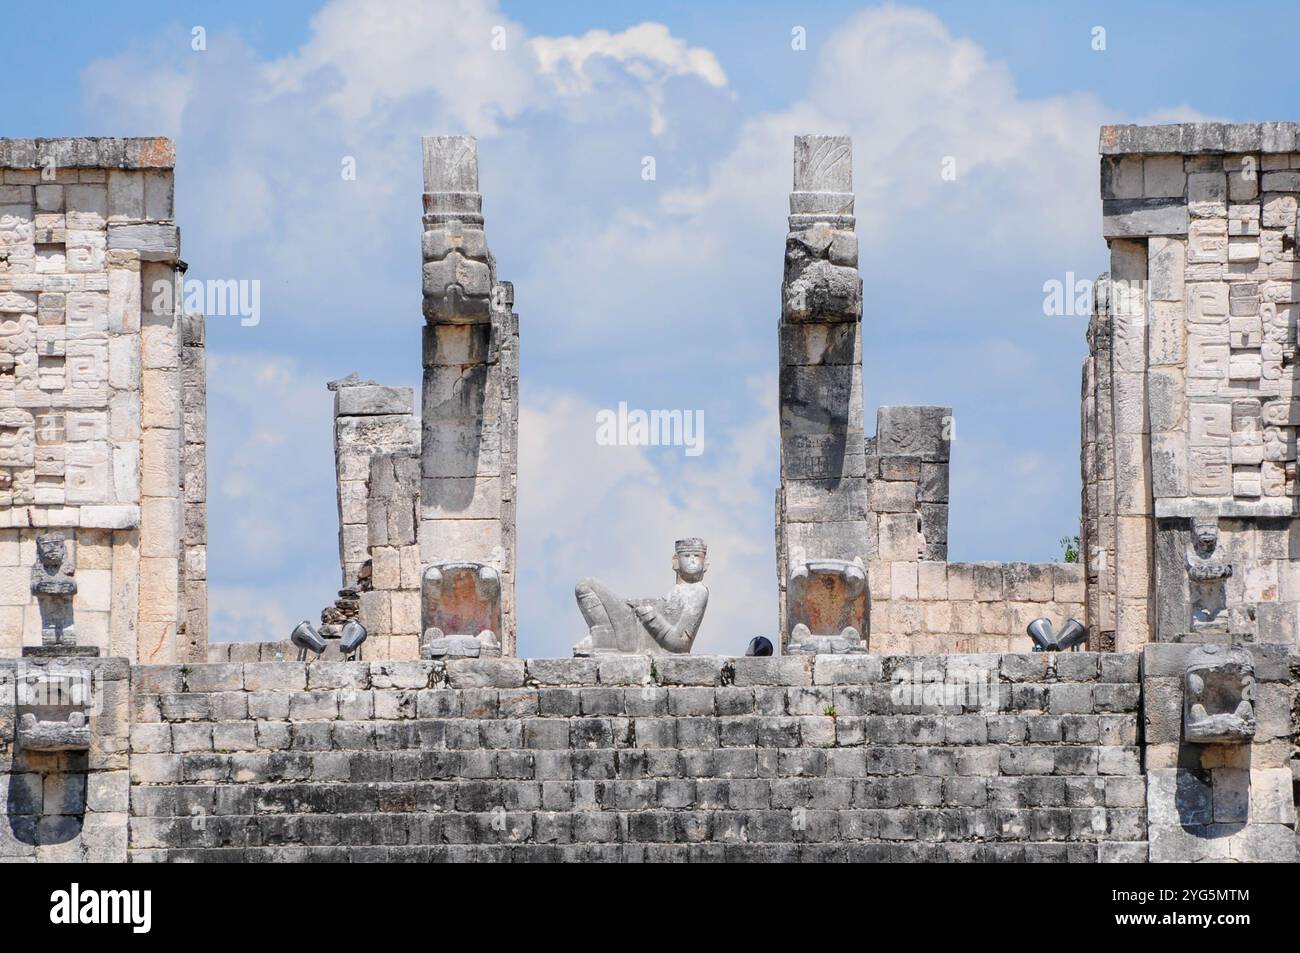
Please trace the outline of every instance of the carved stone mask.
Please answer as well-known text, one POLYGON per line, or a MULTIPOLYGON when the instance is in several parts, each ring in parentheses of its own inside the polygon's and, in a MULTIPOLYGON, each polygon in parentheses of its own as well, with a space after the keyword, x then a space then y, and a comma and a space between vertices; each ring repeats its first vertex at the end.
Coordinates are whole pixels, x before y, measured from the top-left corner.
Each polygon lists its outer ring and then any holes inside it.
POLYGON ((1217 546, 1219 535, 1217 520, 1209 519, 1192 519, 1192 535, 1195 548, 1199 555, 1206 556, 1213 553, 1217 546))
POLYGON ((1198 648, 1189 655, 1185 670, 1184 689, 1184 734, 1187 741, 1195 743, 1240 743, 1250 740, 1255 735, 1256 721, 1253 705, 1255 686, 1253 659, 1248 651, 1237 647, 1230 648, 1211 643, 1198 648))

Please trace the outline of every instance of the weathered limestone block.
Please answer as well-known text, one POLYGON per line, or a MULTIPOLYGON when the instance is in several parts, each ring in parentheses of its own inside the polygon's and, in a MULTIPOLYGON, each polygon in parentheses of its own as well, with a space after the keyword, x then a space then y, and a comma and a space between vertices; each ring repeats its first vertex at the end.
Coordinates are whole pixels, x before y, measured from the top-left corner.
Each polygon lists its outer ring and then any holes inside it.
POLYGON ((121 225, 110 225, 108 229, 108 248, 113 250, 136 251, 142 261, 167 262, 177 262, 180 257, 180 242, 179 231, 174 225, 154 224, 125 224, 121 225))
POLYGON ((587 578, 577 584, 575 594, 580 612, 589 628, 589 635, 574 647, 574 656, 617 654, 689 654, 708 604, 708 590, 702 581, 707 568, 707 548, 701 539, 690 538, 676 541, 672 565, 677 581, 668 595, 661 598, 629 599, 619 596, 598 580, 587 578))
POLYGON ((90 712, 94 702, 94 681, 89 670, 62 667, 55 669, 36 669, 18 673, 16 692, 11 698, 11 704, 16 702, 18 746, 26 751, 43 752, 86 751, 91 745, 90 712))
POLYGON ((90 727, 84 712, 74 711, 69 714, 66 720, 41 720, 33 713, 22 714, 18 726, 18 746, 24 750, 42 752, 85 751, 89 749, 91 742, 90 727))
POLYGON ((953 421, 952 408, 939 406, 881 406, 877 413, 876 447, 879 454, 915 456, 926 462, 936 463, 949 461, 953 421))

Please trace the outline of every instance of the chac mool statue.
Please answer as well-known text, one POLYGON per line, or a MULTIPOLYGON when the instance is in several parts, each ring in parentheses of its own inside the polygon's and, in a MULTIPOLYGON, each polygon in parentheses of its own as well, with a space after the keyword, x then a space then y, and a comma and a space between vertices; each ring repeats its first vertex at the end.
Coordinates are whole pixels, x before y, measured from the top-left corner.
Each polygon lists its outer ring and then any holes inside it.
POLYGON ((609 654, 688 654, 691 649, 707 606, 708 590, 702 581, 707 567, 707 547, 702 539, 688 538, 676 541, 672 565, 677 580, 672 590, 662 598, 627 599, 616 594, 598 580, 586 577, 577 584, 575 594, 579 609, 589 628, 589 635, 574 647, 574 656, 609 654))

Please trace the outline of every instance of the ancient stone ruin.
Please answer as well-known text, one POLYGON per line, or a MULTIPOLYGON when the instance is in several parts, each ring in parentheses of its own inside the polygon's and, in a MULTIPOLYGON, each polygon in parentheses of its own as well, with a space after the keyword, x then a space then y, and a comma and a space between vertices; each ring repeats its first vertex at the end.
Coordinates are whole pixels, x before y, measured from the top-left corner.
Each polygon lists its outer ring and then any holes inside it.
POLYGON ((207 640, 204 320, 179 308, 180 242, 172 202, 173 146, 161 139, 0 140, 0 773, 7 791, 0 860, 847 860, 1131 862, 1296 860, 1298 570, 1295 373, 1300 129, 1292 123, 1104 127, 1101 134, 1102 227, 1112 264, 1096 285, 1081 380, 1081 563, 948 562, 952 407, 882 406, 868 436, 861 356, 872 303, 864 296, 855 229, 851 141, 830 135, 796 138, 778 326, 780 472, 775 521, 778 614, 743 658, 691 654, 707 615, 707 546, 697 537, 676 540, 667 595, 631 598, 591 577, 577 583, 572 659, 520 659, 515 583, 520 318, 486 242, 476 140, 452 136, 423 140, 421 396, 353 375, 332 381, 340 585, 309 652, 276 632, 257 643, 207 640))
POLYGON ((0 651, 17 656, 23 647, 66 641, 54 616, 75 614, 75 643, 138 664, 202 662, 207 656, 205 406, 202 317, 182 315, 177 285, 185 271, 173 206, 174 148, 164 139, 66 139, 62 140, 4 140, 0 147, 0 457, 0 533, 4 533, 4 572, 15 576, 0 611, 0 651), (62 549, 61 568, 39 582, 32 562, 55 545, 62 549))

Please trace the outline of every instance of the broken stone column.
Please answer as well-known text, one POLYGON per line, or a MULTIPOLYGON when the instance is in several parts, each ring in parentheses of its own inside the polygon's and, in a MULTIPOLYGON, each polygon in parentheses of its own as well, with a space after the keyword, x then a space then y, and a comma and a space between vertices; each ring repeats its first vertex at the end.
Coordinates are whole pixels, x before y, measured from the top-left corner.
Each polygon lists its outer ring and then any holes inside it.
MULTIPOLYGON (((477 144, 472 137, 426 137, 423 141, 425 187, 423 225, 423 360, 420 551, 423 568, 471 562, 490 567, 500 575, 501 630, 498 634, 501 654, 513 656, 516 650, 514 601, 517 351, 518 326, 511 285, 497 282, 494 260, 485 242, 479 190, 477 144)), ((426 604, 424 628, 434 627, 426 604)))
POLYGON ((851 141, 846 137, 798 136, 794 144, 794 169, 779 327, 780 384, 781 484, 777 494, 777 561, 782 649, 791 652, 792 617, 805 618, 810 613, 790 607, 790 576, 807 572, 808 564, 831 560, 866 562, 872 547, 865 515, 867 509, 861 353, 862 282, 857 269, 858 257, 853 210, 851 141))
POLYGON ((413 450, 408 452, 377 454, 371 457, 367 491, 369 574, 368 588, 360 592, 360 621, 367 628, 369 657, 377 659, 416 659, 420 657, 421 614, 420 605, 421 568, 418 544, 420 465, 418 453, 413 450))
POLYGON ((369 557, 367 490, 372 458, 379 453, 417 453, 419 435, 414 416, 414 394, 411 388, 389 387, 358 379, 356 374, 326 384, 334 394, 334 442, 339 520, 339 547, 343 589, 357 588, 362 566, 369 557))
POLYGON ((867 441, 867 466, 870 514, 875 520, 873 563, 888 572, 888 563, 918 561, 941 562, 947 560, 950 455, 952 408, 940 406, 882 406, 877 413, 877 434, 867 441))

